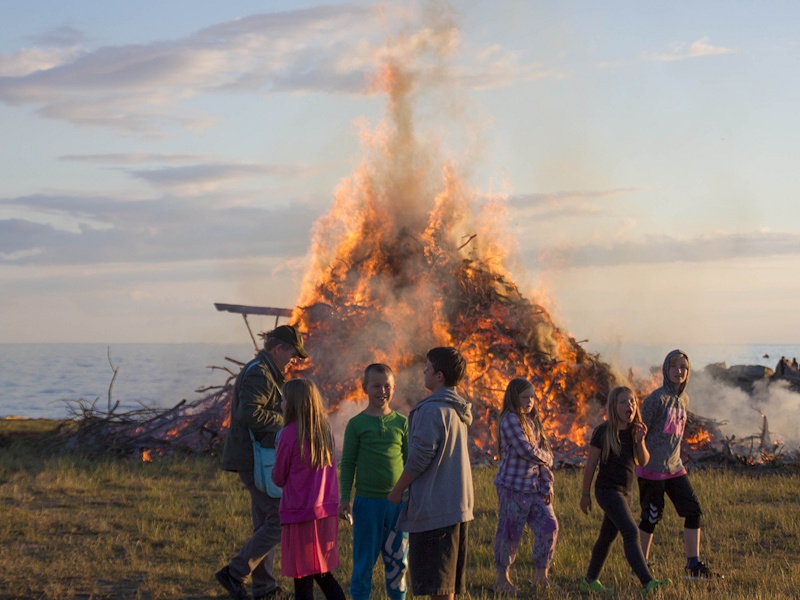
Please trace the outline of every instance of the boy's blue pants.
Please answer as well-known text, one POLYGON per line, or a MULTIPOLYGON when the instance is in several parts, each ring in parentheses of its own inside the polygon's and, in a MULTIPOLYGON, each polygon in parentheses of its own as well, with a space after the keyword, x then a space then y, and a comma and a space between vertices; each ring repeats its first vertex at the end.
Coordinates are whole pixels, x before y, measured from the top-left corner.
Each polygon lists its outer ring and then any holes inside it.
POLYGON ((387 596, 392 600, 404 600, 406 595, 406 574, 408 566, 408 533, 396 531, 396 524, 402 505, 398 506, 385 499, 355 496, 352 509, 353 519, 353 568, 350 587, 350 592, 353 600, 368 600, 371 594, 373 569, 379 553, 383 559, 385 572, 387 596))

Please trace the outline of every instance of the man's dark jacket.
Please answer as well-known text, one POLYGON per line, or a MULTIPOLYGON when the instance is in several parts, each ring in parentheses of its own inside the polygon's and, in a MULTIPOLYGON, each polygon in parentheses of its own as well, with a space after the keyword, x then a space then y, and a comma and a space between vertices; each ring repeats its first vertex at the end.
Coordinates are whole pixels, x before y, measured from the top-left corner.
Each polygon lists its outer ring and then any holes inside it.
POLYGON ((255 358, 243 367, 235 382, 232 398, 230 427, 226 438, 222 456, 222 469, 229 471, 244 472, 252 472, 254 467, 252 444, 248 430, 252 430, 255 437, 265 447, 274 447, 276 434, 283 426, 283 418, 281 408, 281 392, 285 377, 266 350, 261 350, 255 358))

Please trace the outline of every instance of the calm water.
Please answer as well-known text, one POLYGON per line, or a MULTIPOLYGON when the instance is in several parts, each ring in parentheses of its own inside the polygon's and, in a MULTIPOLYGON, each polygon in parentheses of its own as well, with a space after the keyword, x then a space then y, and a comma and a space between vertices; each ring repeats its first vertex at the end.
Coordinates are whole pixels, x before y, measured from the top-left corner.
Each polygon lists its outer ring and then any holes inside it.
MULTIPOLYGON (((98 399, 98 406, 106 407, 108 388, 113 374, 107 358, 108 347, 100 344, 0 344, 0 417, 9 415, 46 418, 62 418, 68 415, 64 399, 98 399)), ((191 400, 201 397, 194 390, 200 387, 224 383, 227 374, 207 369, 211 365, 222 366, 231 364, 223 359, 227 356, 246 362, 253 354, 253 345, 133 344, 119 344, 110 347, 112 360, 119 371, 113 387, 113 400, 121 400, 121 408, 139 408, 138 401, 152 407, 169 407, 184 399, 191 400)), ((735 364, 761 364, 774 368, 781 355, 800 357, 800 345, 727 345, 723 346, 688 346, 682 349, 689 353, 694 367, 699 368, 711 362, 726 362, 729 366, 735 364)), ((605 360, 614 359, 618 364, 643 368, 661 364, 664 355, 673 348, 628 345, 621 348, 599 345, 586 348, 592 352, 599 352, 605 360)))
MULTIPOLYGON (((98 407, 106 407, 109 387, 113 373, 108 360, 109 346, 97 344, 0 344, 0 417, 10 415, 47 418, 60 418, 68 415, 64 399, 98 399, 98 407)), ((119 371, 112 388, 112 399, 121 401, 121 409, 141 408, 137 401, 153 407, 170 407, 183 399, 192 400, 202 396, 193 390, 204 386, 223 384, 228 375, 224 372, 209 370, 207 366, 236 366, 224 360, 227 356, 244 362, 253 356, 253 345, 135 344, 119 344, 110 347, 111 359, 119 371)))

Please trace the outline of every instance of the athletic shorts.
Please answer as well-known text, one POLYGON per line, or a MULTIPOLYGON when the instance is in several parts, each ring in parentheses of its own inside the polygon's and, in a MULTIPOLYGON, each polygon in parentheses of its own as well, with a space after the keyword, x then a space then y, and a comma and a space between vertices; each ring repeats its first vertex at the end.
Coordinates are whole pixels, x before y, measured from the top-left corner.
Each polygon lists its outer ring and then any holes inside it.
POLYGON ((657 523, 661 520, 665 506, 665 495, 670 499, 679 515, 688 521, 686 527, 690 529, 696 529, 700 527, 700 520, 702 512, 699 502, 687 475, 677 477, 664 480, 650 480, 642 478, 638 479, 640 495, 641 517, 639 528, 645 532, 652 533, 657 523))
POLYGON ((468 521, 424 532, 409 533, 409 572, 414 596, 460 594, 466 593, 466 568, 468 537, 468 521))

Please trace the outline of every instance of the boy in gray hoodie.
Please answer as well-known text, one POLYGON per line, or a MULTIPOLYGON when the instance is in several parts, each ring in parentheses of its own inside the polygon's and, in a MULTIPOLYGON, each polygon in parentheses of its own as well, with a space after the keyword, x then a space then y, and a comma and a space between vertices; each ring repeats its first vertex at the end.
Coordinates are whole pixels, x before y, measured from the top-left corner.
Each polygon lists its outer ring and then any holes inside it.
POLYGON ((468 540, 468 522, 473 520, 473 487, 468 448, 468 426, 472 423, 471 405, 458 394, 455 388, 466 374, 466 360, 456 348, 440 347, 429 350, 424 375, 424 386, 433 393, 416 404, 410 411, 408 432, 409 442, 408 458, 402 474, 387 499, 400 505, 403 492, 408 488, 410 494, 398 520, 398 528, 409 533, 409 567, 414 596, 430 595, 433 600, 453 600, 455 593, 466 593, 466 564, 468 540))

